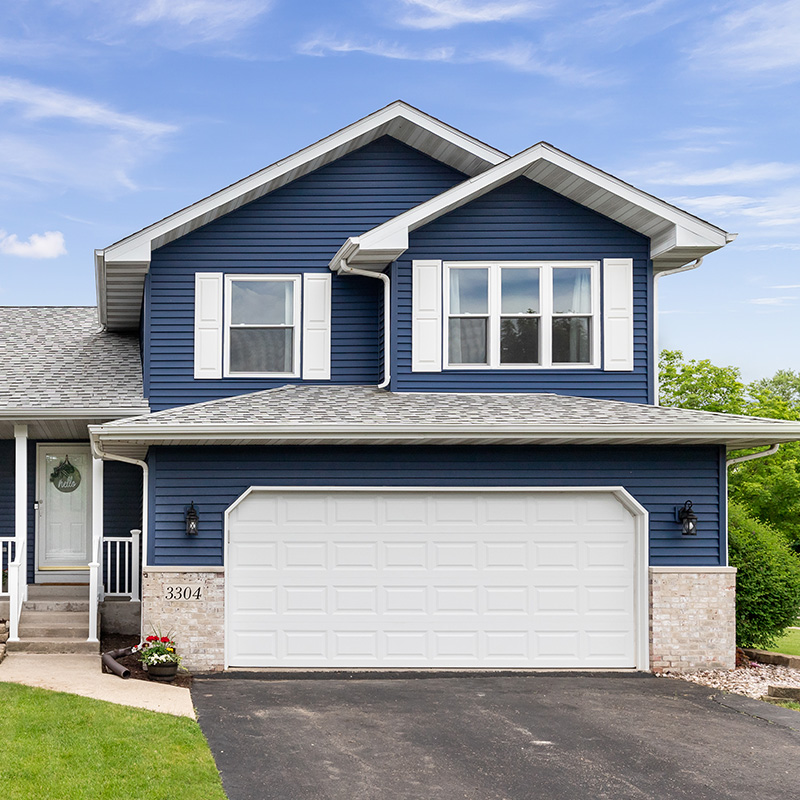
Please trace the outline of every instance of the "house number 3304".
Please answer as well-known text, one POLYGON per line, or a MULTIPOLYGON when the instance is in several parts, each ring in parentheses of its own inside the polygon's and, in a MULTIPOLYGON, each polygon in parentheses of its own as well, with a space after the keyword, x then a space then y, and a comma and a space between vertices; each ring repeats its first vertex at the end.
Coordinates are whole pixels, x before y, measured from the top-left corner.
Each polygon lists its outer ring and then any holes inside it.
POLYGON ((168 601, 196 601, 202 599, 202 586, 198 585, 177 585, 171 586, 169 585, 165 587, 165 594, 164 599, 168 601))

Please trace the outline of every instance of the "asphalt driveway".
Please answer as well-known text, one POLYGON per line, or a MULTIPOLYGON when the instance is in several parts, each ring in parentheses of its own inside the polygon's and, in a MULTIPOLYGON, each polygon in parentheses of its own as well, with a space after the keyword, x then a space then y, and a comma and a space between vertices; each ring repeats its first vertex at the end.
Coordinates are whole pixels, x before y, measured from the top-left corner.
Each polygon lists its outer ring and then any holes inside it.
POLYGON ((657 798, 661 800, 796 796, 800 774, 800 713, 782 709, 773 712, 766 704, 733 696, 727 707, 711 699, 712 690, 675 680, 638 675, 540 676, 346 680, 268 680, 234 676, 196 679, 192 693, 200 724, 208 739, 230 800, 339 800, 528 800, 657 798))

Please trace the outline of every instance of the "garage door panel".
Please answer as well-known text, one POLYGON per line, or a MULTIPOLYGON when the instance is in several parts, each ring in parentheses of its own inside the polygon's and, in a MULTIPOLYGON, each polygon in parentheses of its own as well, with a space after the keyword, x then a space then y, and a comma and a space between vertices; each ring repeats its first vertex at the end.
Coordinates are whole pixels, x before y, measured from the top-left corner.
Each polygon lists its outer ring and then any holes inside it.
POLYGON ((230 514, 226 610, 228 662, 232 666, 329 667, 630 667, 634 666, 634 520, 610 494, 599 502, 589 494, 531 493, 318 492, 311 490, 281 494, 254 492, 230 514), (266 516, 258 515, 263 500, 266 516))

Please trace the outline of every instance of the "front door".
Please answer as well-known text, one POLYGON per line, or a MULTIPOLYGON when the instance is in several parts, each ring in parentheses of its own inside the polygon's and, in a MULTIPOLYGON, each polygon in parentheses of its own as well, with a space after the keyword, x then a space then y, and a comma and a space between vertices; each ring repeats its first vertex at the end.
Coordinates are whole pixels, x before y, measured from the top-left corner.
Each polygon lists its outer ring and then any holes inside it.
POLYGON ((38 581, 73 581, 77 578, 86 578, 79 573, 87 571, 91 556, 91 494, 92 462, 89 446, 72 444, 54 445, 39 445, 37 465, 37 494, 38 514, 36 558, 38 581))

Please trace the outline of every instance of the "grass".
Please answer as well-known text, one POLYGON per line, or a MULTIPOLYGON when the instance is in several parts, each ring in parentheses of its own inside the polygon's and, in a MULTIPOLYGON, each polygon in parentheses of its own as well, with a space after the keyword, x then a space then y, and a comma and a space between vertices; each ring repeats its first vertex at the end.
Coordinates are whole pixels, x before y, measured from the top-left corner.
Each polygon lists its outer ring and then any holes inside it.
POLYGON ((772 650, 779 653, 800 656, 800 630, 796 629, 789 629, 785 636, 778 640, 776 644, 772 650))
POLYGON ((207 743, 198 725, 193 720, 126 707, 91 699, 13 684, 0 684, 0 737, 3 753, 0 769, 3 800, 32 800, 56 798, 65 800, 226 800, 220 779, 207 743))
POLYGON ((786 699, 788 700, 783 700, 779 703, 771 702, 771 705, 774 705, 795 710, 800 711, 800 703, 786 699))

